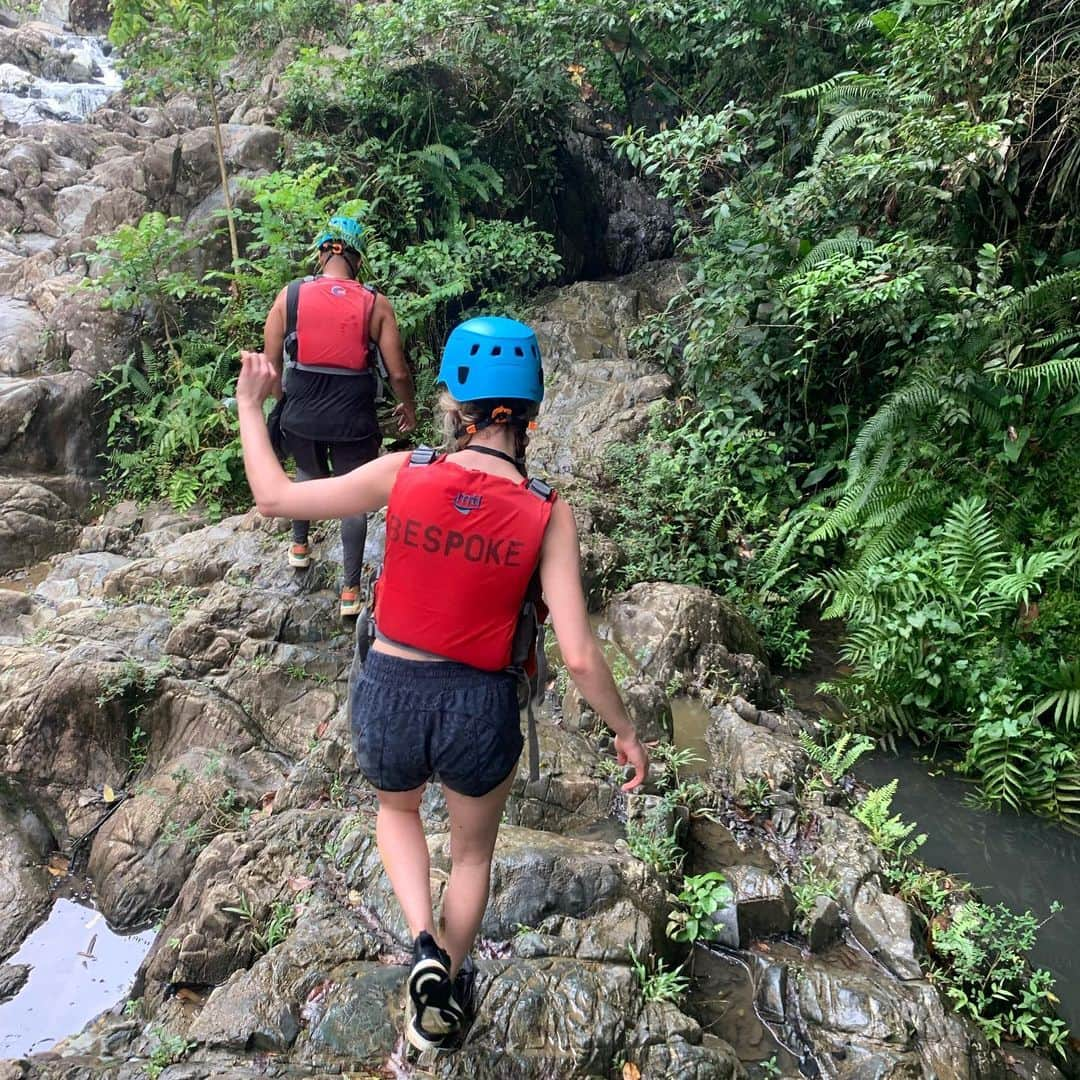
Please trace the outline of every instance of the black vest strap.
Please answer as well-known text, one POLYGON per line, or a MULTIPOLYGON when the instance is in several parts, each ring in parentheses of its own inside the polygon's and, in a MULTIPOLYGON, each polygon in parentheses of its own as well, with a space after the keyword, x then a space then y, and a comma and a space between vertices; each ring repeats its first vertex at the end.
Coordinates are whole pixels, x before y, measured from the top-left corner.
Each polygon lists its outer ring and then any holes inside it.
POLYGON ((425 466, 434 463, 439 457, 439 451, 433 448, 424 446, 413 450, 410 456, 410 466, 425 466))
POLYGON ((513 465, 519 472, 523 472, 522 463, 516 458, 502 451, 492 448, 470 444, 462 449, 495 457, 505 461, 513 465))

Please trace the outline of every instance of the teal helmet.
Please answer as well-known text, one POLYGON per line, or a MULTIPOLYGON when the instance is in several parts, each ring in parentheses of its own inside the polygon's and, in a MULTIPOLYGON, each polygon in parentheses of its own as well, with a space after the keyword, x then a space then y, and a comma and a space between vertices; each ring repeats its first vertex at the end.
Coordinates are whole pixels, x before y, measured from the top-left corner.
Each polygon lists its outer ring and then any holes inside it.
POLYGON ((453 329, 445 343, 438 379, 458 402, 469 402, 483 400, 519 400, 538 404, 543 400, 544 390, 540 351, 535 334, 526 324, 505 317, 487 316, 469 319, 453 329))
POLYGON ((362 252, 364 248, 364 229, 360 222, 352 217, 341 215, 335 215, 328 220, 325 230, 317 238, 314 245, 317 249, 327 242, 338 241, 344 246, 358 253, 362 252))

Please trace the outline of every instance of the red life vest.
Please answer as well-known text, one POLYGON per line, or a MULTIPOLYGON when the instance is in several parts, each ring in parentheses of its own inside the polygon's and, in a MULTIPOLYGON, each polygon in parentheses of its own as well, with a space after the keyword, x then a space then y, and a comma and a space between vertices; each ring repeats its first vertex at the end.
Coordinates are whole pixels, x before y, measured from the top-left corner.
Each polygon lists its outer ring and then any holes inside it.
POLYGON ((375 621, 381 634, 399 643, 489 671, 502 670, 510 664, 512 642, 524 599, 539 559, 543 536, 551 513, 552 499, 536 497, 523 479, 521 483, 440 459, 426 468, 403 467, 398 474, 388 502, 384 565, 376 587, 375 621))
POLYGON ((285 352, 289 361, 303 368, 336 369, 344 373, 366 371, 371 367, 372 342, 370 332, 371 317, 377 293, 374 289, 350 279, 341 278, 315 277, 291 284, 287 301, 285 352), (296 304, 295 317, 289 309, 294 296, 296 304))

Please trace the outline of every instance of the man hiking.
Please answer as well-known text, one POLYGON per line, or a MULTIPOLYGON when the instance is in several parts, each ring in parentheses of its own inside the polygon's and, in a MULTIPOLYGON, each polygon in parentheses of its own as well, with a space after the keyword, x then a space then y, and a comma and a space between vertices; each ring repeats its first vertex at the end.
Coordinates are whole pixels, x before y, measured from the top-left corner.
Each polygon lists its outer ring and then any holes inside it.
MULTIPOLYGON (((400 433, 411 432, 416 426, 414 392, 393 310, 386 297, 356 279, 364 243, 362 224, 352 217, 336 214, 316 241, 318 275, 292 282, 277 295, 264 325, 264 352, 284 381, 280 419, 283 450, 295 459, 297 482, 343 475, 378 457, 382 437, 376 414, 376 350, 381 354, 397 404, 394 413, 400 433)), ((342 517, 343 575, 340 605, 341 617, 356 616, 361 608, 360 588, 367 528, 365 513, 342 517)), ((309 520, 293 520, 289 565, 302 570, 310 565, 309 520)))

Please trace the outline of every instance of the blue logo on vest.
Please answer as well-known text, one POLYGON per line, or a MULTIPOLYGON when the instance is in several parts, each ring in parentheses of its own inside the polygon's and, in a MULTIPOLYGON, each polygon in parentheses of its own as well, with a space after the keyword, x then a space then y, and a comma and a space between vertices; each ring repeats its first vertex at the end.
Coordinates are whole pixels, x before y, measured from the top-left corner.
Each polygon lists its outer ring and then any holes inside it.
POLYGON ((332 295, 337 296, 343 296, 347 295, 347 291, 344 287, 337 285, 332 286, 330 291, 332 295))
POLYGON ((460 493, 455 496, 453 503, 455 509, 463 515, 467 515, 474 510, 479 509, 482 503, 482 496, 463 493, 460 493))

